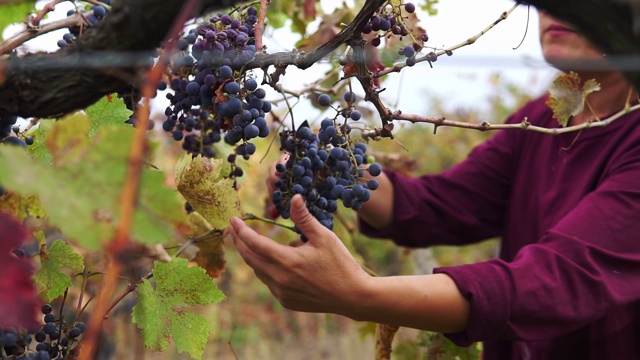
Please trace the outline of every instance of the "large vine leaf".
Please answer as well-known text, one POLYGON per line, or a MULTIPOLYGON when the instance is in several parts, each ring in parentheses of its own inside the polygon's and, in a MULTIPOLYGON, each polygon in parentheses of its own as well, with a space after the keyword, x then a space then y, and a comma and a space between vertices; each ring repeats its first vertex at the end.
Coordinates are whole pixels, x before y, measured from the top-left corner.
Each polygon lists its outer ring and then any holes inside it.
POLYGON ((201 315, 189 312, 185 308, 190 306, 211 304, 221 302, 226 298, 201 267, 189 267, 186 259, 177 258, 168 263, 154 262, 153 274, 156 284, 155 290, 149 280, 145 280, 138 287, 138 303, 133 309, 133 321, 142 331, 145 345, 157 351, 162 351, 166 349, 172 337, 179 352, 187 352, 192 358, 197 359, 202 357, 211 327, 205 318, 201 315))
POLYGON ((35 7, 35 1, 26 1, 11 5, 4 5, 0 4, 0 41, 3 40, 2 33, 5 28, 9 25, 13 23, 19 23, 25 20, 27 16, 30 12, 34 11, 35 7))
POLYGON ((0 322, 0 327, 15 327, 33 329, 38 326, 36 311, 39 302, 36 295, 36 290, 31 277, 33 270, 33 264, 29 258, 19 258, 13 254, 13 250, 21 246, 28 237, 28 233, 21 223, 7 214, 0 212, 0 275, 0 322))
MULTIPOLYGON (((46 211, 51 224, 60 228, 64 234, 80 245, 91 250, 99 249, 101 242, 112 239, 120 210, 119 199, 128 171, 128 159, 134 132, 128 127, 102 126, 93 138, 80 141, 79 129, 88 131, 88 119, 79 112, 73 117, 58 121, 47 135, 45 142, 52 154, 54 166, 48 166, 33 160, 28 153, 17 147, 6 146, 0 147, 0 168, 7 170, 0 172, 0 183, 9 190, 25 195, 37 195, 46 211)), ((148 244, 165 243, 171 240, 177 226, 185 223, 186 219, 176 193, 164 186, 165 177, 160 172, 144 169, 141 180, 139 199, 135 210, 132 240, 148 244)))
POLYGON ((175 180, 178 190, 197 212, 201 214, 211 225, 215 229, 223 229, 229 226, 229 219, 234 216, 240 216, 238 195, 234 188, 232 179, 224 178, 223 173, 224 161, 219 159, 209 159, 200 155, 194 158, 190 155, 186 155, 177 162, 175 180))
POLYGON ((558 121, 561 126, 566 127, 571 117, 579 114, 584 110, 584 106, 587 96, 591 93, 601 89, 600 84, 595 81, 595 79, 590 79, 582 82, 578 74, 574 72, 560 75, 556 78, 549 90, 550 96, 546 103, 552 110, 554 118, 558 121))
POLYGON ((84 267, 83 257, 73 250, 74 249, 62 240, 55 240, 47 250, 43 245, 39 254, 41 267, 35 274, 35 279, 36 283, 42 286, 48 301, 52 300, 63 294, 66 289, 73 286, 70 276, 62 270, 67 270, 73 273, 81 272, 84 267))

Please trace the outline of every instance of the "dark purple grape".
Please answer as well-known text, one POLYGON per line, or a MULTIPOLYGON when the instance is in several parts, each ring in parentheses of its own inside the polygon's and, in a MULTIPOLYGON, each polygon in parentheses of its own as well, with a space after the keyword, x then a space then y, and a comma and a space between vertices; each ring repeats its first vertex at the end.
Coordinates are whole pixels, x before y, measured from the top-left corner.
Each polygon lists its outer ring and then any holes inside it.
POLYGON ((257 81, 254 79, 247 79, 244 84, 244 88, 249 91, 253 91, 257 89, 258 85, 257 81))
POLYGON ((348 103, 352 103, 357 101, 357 95, 349 91, 346 91, 343 97, 344 101, 348 103))
POLYGON ((321 106, 327 107, 328 106, 331 104, 331 99, 329 95, 325 94, 321 94, 318 98, 318 104, 321 106))
POLYGON ((381 168, 380 164, 376 163, 369 164, 368 171, 371 176, 377 176, 381 174, 381 168))
POLYGON ((406 12, 409 13, 414 13, 416 9, 415 5, 412 3, 406 3, 404 7, 406 12))

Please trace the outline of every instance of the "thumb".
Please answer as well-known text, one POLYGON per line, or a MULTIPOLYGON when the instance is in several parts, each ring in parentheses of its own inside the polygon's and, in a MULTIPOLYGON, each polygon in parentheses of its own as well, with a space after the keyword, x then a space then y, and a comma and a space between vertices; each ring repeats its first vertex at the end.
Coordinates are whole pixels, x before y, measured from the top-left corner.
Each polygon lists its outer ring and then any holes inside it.
POLYGON ((291 219, 297 227, 306 237, 310 242, 314 243, 318 241, 318 240, 327 236, 327 232, 332 232, 326 228, 314 217, 309 212, 301 195, 297 194, 292 198, 290 211, 291 219))

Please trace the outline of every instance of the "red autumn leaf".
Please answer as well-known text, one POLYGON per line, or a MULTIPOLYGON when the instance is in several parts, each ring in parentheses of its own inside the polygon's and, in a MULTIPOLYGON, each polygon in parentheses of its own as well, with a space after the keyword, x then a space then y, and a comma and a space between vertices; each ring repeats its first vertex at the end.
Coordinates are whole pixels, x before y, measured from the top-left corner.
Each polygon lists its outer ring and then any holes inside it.
POLYGON ((11 327, 31 329, 38 328, 37 313, 40 303, 36 294, 36 290, 32 276, 34 269, 30 258, 18 258, 12 251, 21 246, 28 236, 27 230, 17 221, 6 213, 0 213, 0 272, 3 276, 0 276, 0 327, 11 327))

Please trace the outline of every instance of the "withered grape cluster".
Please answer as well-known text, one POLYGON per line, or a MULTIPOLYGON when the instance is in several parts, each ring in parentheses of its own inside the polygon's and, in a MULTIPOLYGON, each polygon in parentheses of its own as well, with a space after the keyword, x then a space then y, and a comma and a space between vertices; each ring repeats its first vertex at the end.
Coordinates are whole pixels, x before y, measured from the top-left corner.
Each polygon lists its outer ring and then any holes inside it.
MULTIPOLYGON (((281 174, 275 185, 276 189, 271 196, 276 209, 283 218, 290 218, 290 199, 297 194, 302 195, 310 212, 322 225, 331 230, 333 229, 333 214, 338 208, 339 200, 345 207, 357 210, 371 197, 370 191, 378 189, 378 180, 371 178, 380 175, 382 167, 367 155, 367 144, 352 140, 350 136, 351 128, 346 119, 359 120, 361 115, 357 110, 339 112, 346 116, 343 123, 335 119, 325 118, 321 123, 319 132, 315 134, 308 125, 304 124, 296 130, 283 131, 280 136, 282 150, 291 155, 285 163, 276 164, 276 170, 281 174), (367 171, 371 177, 364 177, 367 171)), ((319 95, 318 103, 323 106, 329 106, 332 100, 327 94, 319 95)), ((354 94, 347 92, 344 98, 349 104, 355 100, 354 94)), ((301 240, 306 241, 306 237, 302 233, 301 240)))

